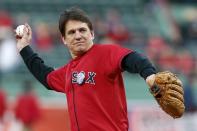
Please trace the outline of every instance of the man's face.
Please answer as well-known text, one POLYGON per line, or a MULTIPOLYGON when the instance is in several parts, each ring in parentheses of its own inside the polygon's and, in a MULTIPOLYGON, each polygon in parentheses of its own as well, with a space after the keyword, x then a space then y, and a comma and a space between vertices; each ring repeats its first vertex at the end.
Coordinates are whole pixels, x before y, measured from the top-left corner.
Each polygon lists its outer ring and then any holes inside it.
POLYGON ((80 21, 70 20, 69 20, 65 26, 66 30, 65 31, 65 36, 62 38, 64 43, 68 48, 73 58, 79 56, 87 51, 93 44, 93 40, 94 36, 93 32, 91 32, 86 23, 80 21))

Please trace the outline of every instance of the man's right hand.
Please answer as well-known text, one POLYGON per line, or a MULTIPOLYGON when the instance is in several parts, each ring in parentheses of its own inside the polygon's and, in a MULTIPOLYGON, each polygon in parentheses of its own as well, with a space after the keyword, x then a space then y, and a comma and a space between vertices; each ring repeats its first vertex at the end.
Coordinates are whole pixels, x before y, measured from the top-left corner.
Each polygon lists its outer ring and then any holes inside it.
POLYGON ((30 26, 26 23, 24 26, 25 26, 23 30, 23 33, 21 37, 17 37, 16 35, 17 47, 19 51, 19 52, 25 47, 29 45, 32 39, 32 31, 30 26))

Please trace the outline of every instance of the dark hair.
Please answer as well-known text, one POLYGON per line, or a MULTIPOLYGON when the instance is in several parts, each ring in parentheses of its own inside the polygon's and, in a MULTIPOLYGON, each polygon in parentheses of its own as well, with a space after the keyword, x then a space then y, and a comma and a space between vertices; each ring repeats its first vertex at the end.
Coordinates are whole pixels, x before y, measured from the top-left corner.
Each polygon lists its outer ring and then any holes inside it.
POLYGON ((60 15, 59 22, 59 30, 62 36, 66 35, 65 34, 65 26, 69 20, 73 20, 80 21, 86 23, 87 23, 88 26, 91 31, 93 30, 93 26, 92 23, 86 13, 82 10, 76 7, 73 7, 65 11, 60 15))

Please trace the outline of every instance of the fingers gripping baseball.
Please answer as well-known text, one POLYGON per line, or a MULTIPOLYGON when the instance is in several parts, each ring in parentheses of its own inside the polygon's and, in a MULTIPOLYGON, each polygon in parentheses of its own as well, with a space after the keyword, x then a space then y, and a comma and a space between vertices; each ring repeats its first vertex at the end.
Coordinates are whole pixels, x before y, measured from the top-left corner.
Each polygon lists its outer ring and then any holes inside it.
POLYGON ((160 72, 155 75, 155 79, 154 86, 151 87, 150 90, 153 95, 162 109, 168 114, 174 118, 178 118, 182 116, 184 112, 185 108, 183 94, 184 94, 182 85, 181 81, 172 73, 167 71, 165 72, 160 72))
POLYGON ((23 49, 25 46, 29 45, 32 39, 32 33, 31 28, 27 23, 24 25, 19 25, 16 29, 15 31, 16 35, 15 34, 17 43, 17 49, 18 47, 19 51, 23 49))

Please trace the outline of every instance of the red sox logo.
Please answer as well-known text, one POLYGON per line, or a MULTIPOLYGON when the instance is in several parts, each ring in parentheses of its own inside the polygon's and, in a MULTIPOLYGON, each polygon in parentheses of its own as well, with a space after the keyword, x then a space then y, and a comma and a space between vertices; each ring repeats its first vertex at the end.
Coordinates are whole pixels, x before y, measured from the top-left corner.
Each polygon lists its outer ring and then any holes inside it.
POLYGON ((80 84, 80 85, 84 83, 91 84, 95 84, 95 82, 94 78, 96 75, 96 73, 94 72, 89 72, 85 73, 84 71, 79 72, 79 74, 77 71, 73 71, 75 72, 72 72, 72 83, 76 83, 80 84), (86 76, 87 74, 87 78, 86 76), (86 78, 88 79, 85 79, 86 78))

